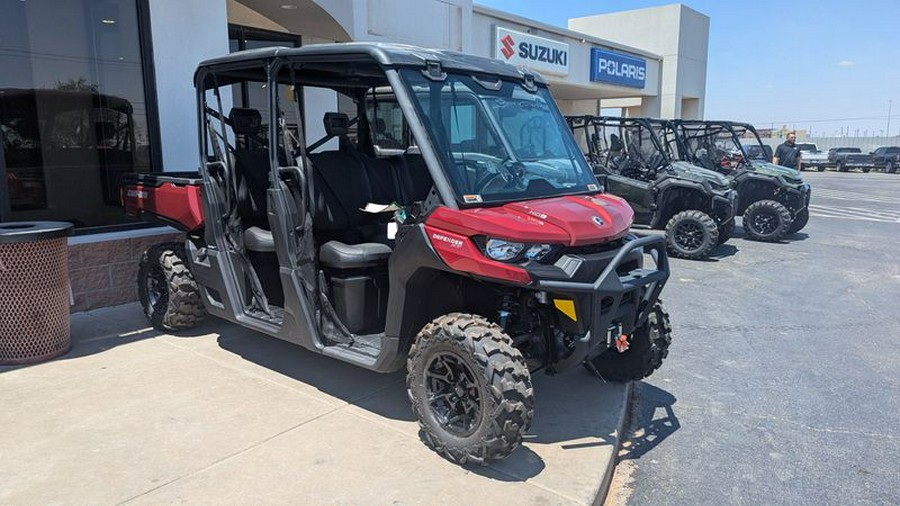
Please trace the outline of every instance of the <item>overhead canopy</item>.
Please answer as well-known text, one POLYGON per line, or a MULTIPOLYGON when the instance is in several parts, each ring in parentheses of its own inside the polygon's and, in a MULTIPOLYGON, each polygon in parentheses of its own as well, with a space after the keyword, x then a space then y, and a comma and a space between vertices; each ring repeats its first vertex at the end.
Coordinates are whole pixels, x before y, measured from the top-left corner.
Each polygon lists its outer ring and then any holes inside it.
MULTIPOLYGON (((217 84, 221 86, 244 80, 266 81, 265 66, 277 61, 297 61, 303 63, 304 71, 302 76, 298 75, 298 82, 311 83, 315 71, 326 72, 332 77, 336 74, 346 80, 344 86, 370 86, 383 84, 382 68, 407 67, 425 68, 429 62, 438 62, 443 70, 470 74, 498 76, 502 78, 521 80, 527 75, 533 76, 536 83, 545 83, 544 79, 536 73, 490 58, 476 56, 448 50, 429 49, 399 44, 373 43, 341 43, 337 44, 316 44, 297 48, 273 47, 236 52, 201 62, 195 75, 195 83, 205 89, 217 84), (215 84, 210 78, 203 84, 199 80, 211 73, 216 74, 215 84)), ((289 74, 279 76, 279 82, 290 82, 289 74)))

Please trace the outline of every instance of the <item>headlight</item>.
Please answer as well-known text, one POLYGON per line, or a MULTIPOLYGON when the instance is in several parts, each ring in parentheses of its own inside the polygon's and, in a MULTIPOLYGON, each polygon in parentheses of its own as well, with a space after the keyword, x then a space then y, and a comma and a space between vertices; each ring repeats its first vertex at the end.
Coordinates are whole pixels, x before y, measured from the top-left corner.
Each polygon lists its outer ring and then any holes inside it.
POLYGON ((488 238, 484 243, 484 251, 485 255, 494 260, 506 262, 513 262, 525 260, 539 261, 550 254, 554 248, 552 244, 529 244, 501 239, 488 238))
POLYGON ((489 239, 486 243, 485 248, 485 252, 487 256, 495 260, 502 261, 509 261, 514 259, 519 256, 519 255, 525 247, 524 243, 512 242, 500 239, 489 239))

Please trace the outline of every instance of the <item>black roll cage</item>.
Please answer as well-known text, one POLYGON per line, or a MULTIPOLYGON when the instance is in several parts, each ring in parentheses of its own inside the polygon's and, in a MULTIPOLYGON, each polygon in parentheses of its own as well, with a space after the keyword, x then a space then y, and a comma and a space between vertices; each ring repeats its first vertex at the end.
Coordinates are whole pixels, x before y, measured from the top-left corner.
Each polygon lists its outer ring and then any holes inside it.
MULTIPOLYGON (((660 162, 657 167, 648 167, 648 169, 655 170, 671 164, 673 157, 668 147, 661 142, 653 125, 653 120, 646 118, 633 118, 623 117, 583 115, 585 116, 566 116, 570 129, 585 129, 590 133, 586 139, 588 150, 588 155, 591 160, 600 163, 607 158, 600 153, 601 148, 594 143, 594 135, 598 142, 605 138, 601 133, 600 129, 608 126, 623 128, 631 126, 636 126, 646 131, 656 152, 661 158, 660 162)), ((647 161, 642 158, 638 162, 645 166, 647 161)), ((607 146, 601 151, 609 152, 611 146, 607 146)), ((626 152, 630 151, 630 141, 626 148, 626 152)))
POLYGON ((726 132, 731 135, 732 140, 741 153, 741 164, 752 170, 752 160, 749 156, 741 137, 737 135, 736 126, 752 133, 757 145, 765 152, 765 147, 752 124, 720 120, 671 120, 671 122, 680 133, 676 136, 680 150, 692 159, 696 157, 695 151, 690 148, 687 140, 717 136, 722 132, 726 132))

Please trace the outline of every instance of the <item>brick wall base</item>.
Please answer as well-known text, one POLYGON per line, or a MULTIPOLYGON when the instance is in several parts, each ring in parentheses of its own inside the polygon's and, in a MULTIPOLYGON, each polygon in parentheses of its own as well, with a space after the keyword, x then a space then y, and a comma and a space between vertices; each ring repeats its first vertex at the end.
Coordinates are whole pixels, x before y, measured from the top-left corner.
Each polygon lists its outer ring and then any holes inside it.
POLYGON ((158 235, 96 242, 69 246, 69 271, 74 300, 71 312, 77 312, 104 307, 119 305, 137 300, 137 274, 140 257, 143 251, 152 245, 164 242, 184 242, 183 234, 173 233, 158 235))

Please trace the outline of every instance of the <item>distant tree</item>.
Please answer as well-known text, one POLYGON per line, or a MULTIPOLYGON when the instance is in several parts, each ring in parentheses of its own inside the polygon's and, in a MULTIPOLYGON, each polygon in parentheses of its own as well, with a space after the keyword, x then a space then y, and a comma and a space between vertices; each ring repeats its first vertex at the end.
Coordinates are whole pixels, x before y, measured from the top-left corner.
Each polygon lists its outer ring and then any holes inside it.
POLYGON ((55 89, 62 91, 86 91, 95 93, 99 91, 98 85, 90 83, 87 79, 83 77, 76 78, 71 78, 65 81, 56 81, 55 89))

